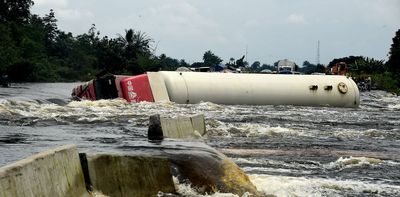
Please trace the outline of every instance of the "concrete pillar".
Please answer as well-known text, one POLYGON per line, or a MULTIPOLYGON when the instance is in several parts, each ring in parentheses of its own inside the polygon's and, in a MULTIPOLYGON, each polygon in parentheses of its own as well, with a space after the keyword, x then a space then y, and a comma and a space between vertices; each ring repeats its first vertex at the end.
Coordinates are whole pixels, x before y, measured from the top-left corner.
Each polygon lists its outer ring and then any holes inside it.
POLYGON ((94 190, 113 197, 129 197, 133 196, 138 197, 143 197, 156 196, 159 191, 166 193, 174 193, 175 189, 170 170, 170 164, 167 158, 152 156, 138 156, 103 154, 96 154, 94 155, 87 155, 88 166, 90 179, 94 190))
POLYGON ((160 117, 160 115, 154 115, 150 117, 149 129, 148 133, 149 139, 154 139, 173 138, 182 139, 191 138, 195 139, 200 138, 205 134, 205 123, 203 114, 198 114, 200 115, 196 115, 188 117, 168 118, 164 117, 160 117))
POLYGON ((39 196, 44 197, 64 197, 68 196, 83 197, 88 197, 89 193, 86 191, 84 179, 80 162, 77 149, 75 145, 66 145, 42 152, 34 155, 10 165, 0 168, 0 197, 35 197, 39 196))

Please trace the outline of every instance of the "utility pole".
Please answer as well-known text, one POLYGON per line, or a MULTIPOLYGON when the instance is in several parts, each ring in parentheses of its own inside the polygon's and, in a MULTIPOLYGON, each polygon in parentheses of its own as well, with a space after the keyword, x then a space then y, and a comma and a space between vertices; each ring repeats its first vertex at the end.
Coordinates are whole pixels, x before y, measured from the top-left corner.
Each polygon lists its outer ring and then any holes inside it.
POLYGON ((318 40, 317 51, 317 53, 316 62, 318 66, 320 63, 320 41, 318 40))
POLYGON ((245 61, 248 63, 248 57, 247 59, 248 54, 248 45, 246 45, 245 57, 246 59, 245 61))

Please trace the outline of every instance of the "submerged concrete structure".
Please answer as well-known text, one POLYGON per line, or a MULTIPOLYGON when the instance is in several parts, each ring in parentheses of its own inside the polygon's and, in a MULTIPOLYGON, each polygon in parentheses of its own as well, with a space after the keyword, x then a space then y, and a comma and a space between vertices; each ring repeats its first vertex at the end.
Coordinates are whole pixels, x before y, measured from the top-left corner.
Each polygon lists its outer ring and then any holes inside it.
POLYGON ((144 197, 155 196, 160 191, 168 193, 175 193, 175 187, 172 178, 170 161, 166 157, 134 155, 98 154, 84 155, 84 157, 78 153, 76 145, 66 145, 39 153, 10 165, 0 168, 0 197, 89 197, 93 191, 112 197, 144 197))
POLYGON ((150 116, 149 123, 149 128, 148 135, 149 139, 162 139, 166 138, 185 139, 199 139, 206 134, 206 129, 205 122, 203 113, 187 117, 167 118, 169 117, 160 117, 160 115, 154 115, 150 116))
POLYGON ((89 197, 88 191, 86 190, 84 178, 77 149, 75 145, 67 145, 46 151, 45 151, 4 167, 0 168, 0 197, 35 197, 39 196, 46 197, 65 197, 69 196, 84 197, 89 197))
POLYGON ((235 194, 241 196, 246 193, 250 193, 255 197, 263 196, 251 182, 246 174, 232 161, 221 153, 200 141, 192 138, 191 132, 196 136, 205 132, 204 115, 197 115, 189 117, 165 118, 156 115, 155 122, 150 121, 153 126, 149 126, 149 136, 154 136, 153 140, 146 142, 124 146, 124 153, 117 154, 113 153, 95 153, 89 154, 78 153, 76 145, 66 145, 37 154, 10 165, 0 168, 0 197, 34 197, 38 196, 45 197, 89 197, 94 191, 112 197, 144 197, 157 196, 158 192, 176 194, 176 190, 173 176, 177 177, 180 183, 189 183, 201 193, 213 193, 218 192, 235 194), (162 137, 154 137, 161 133, 162 137))
POLYGON ((251 182, 249 178, 234 162, 224 155, 213 148, 196 139, 202 136, 206 133, 204 115, 199 114, 187 117, 177 117, 173 118, 163 117, 159 115, 154 115, 150 117, 149 124, 148 137, 152 136, 153 140, 159 140, 160 145, 152 148, 152 154, 168 158, 171 163, 173 171, 173 175, 178 178, 180 182, 188 183, 195 187, 200 189, 200 192, 207 193, 212 193, 219 192, 236 194, 240 196, 247 192, 251 193, 254 197, 263 196, 251 182))
POLYGON ((95 154, 87 155, 88 167, 88 172, 90 179, 92 190, 101 192, 101 193, 111 197, 128 197, 133 196, 142 197, 155 196, 160 191, 167 193, 176 193, 170 170, 170 163, 168 159, 164 157, 149 156, 114 154, 103 154, 95 154))

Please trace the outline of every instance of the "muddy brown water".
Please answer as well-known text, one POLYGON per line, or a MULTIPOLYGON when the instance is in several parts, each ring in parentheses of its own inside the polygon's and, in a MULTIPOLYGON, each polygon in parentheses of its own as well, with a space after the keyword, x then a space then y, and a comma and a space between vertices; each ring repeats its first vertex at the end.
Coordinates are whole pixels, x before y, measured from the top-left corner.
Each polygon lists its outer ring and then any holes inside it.
MULTIPOLYGON (((12 88, 0 88, 0 166, 6 165, 38 152, 60 145, 73 143, 78 145, 80 152, 106 152, 121 153, 134 152, 136 147, 148 145, 147 135, 148 119, 149 115, 158 114, 171 117, 204 113, 206 120, 207 134, 204 140, 209 145, 219 150, 231 158, 250 176, 252 181, 261 192, 278 196, 400 196, 400 98, 383 91, 362 92, 361 97, 361 104, 359 108, 302 107, 296 106, 255 106, 219 105, 207 102, 191 105, 182 105, 171 103, 128 103, 121 99, 94 101, 70 101, 70 92, 77 83, 27 83, 25 84, 12 84, 12 88)), ((177 184, 180 194, 186 196, 199 196, 195 189, 183 184, 177 184)), ((231 194, 215 194, 211 196, 226 196, 231 194)))

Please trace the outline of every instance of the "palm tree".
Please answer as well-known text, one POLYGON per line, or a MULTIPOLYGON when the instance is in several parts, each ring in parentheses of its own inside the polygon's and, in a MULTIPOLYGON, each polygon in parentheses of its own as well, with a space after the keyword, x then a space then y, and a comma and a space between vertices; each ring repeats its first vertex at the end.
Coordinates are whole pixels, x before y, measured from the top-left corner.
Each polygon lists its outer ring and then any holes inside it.
POLYGON ((146 33, 139 31, 137 31, 133 36, 134 49, 135 47, 139 52, 140 53, 144 54, 148 54, 151 52, 150 49, 150 43, 154 41, 146 35, 146 33))
POLYGON ((130 30, 125 30, 125 36, 119 35, 119 40, 123 43, 125 51, 127 58, 136 58, 138 54, 142 55, 146 55, 151 54, 150 45, 150 43, 154 41, 146 35, 146 33, 140 31, 136 31, 136 32, 132 29, 128 29, 130 30))
POLYGON ((139 31, 134 31, 133 29, 129 29, 125 31, 125 36, 120 35, 117 39, 120 44, 121 42, 124 59, 124 72, 132 74, 140 74, 146 71, 147 67, 152 65, 147 65, 152 63, 151 59, 152 55, 150 47, 150 43, 154 41, 143 32, 139 31))

